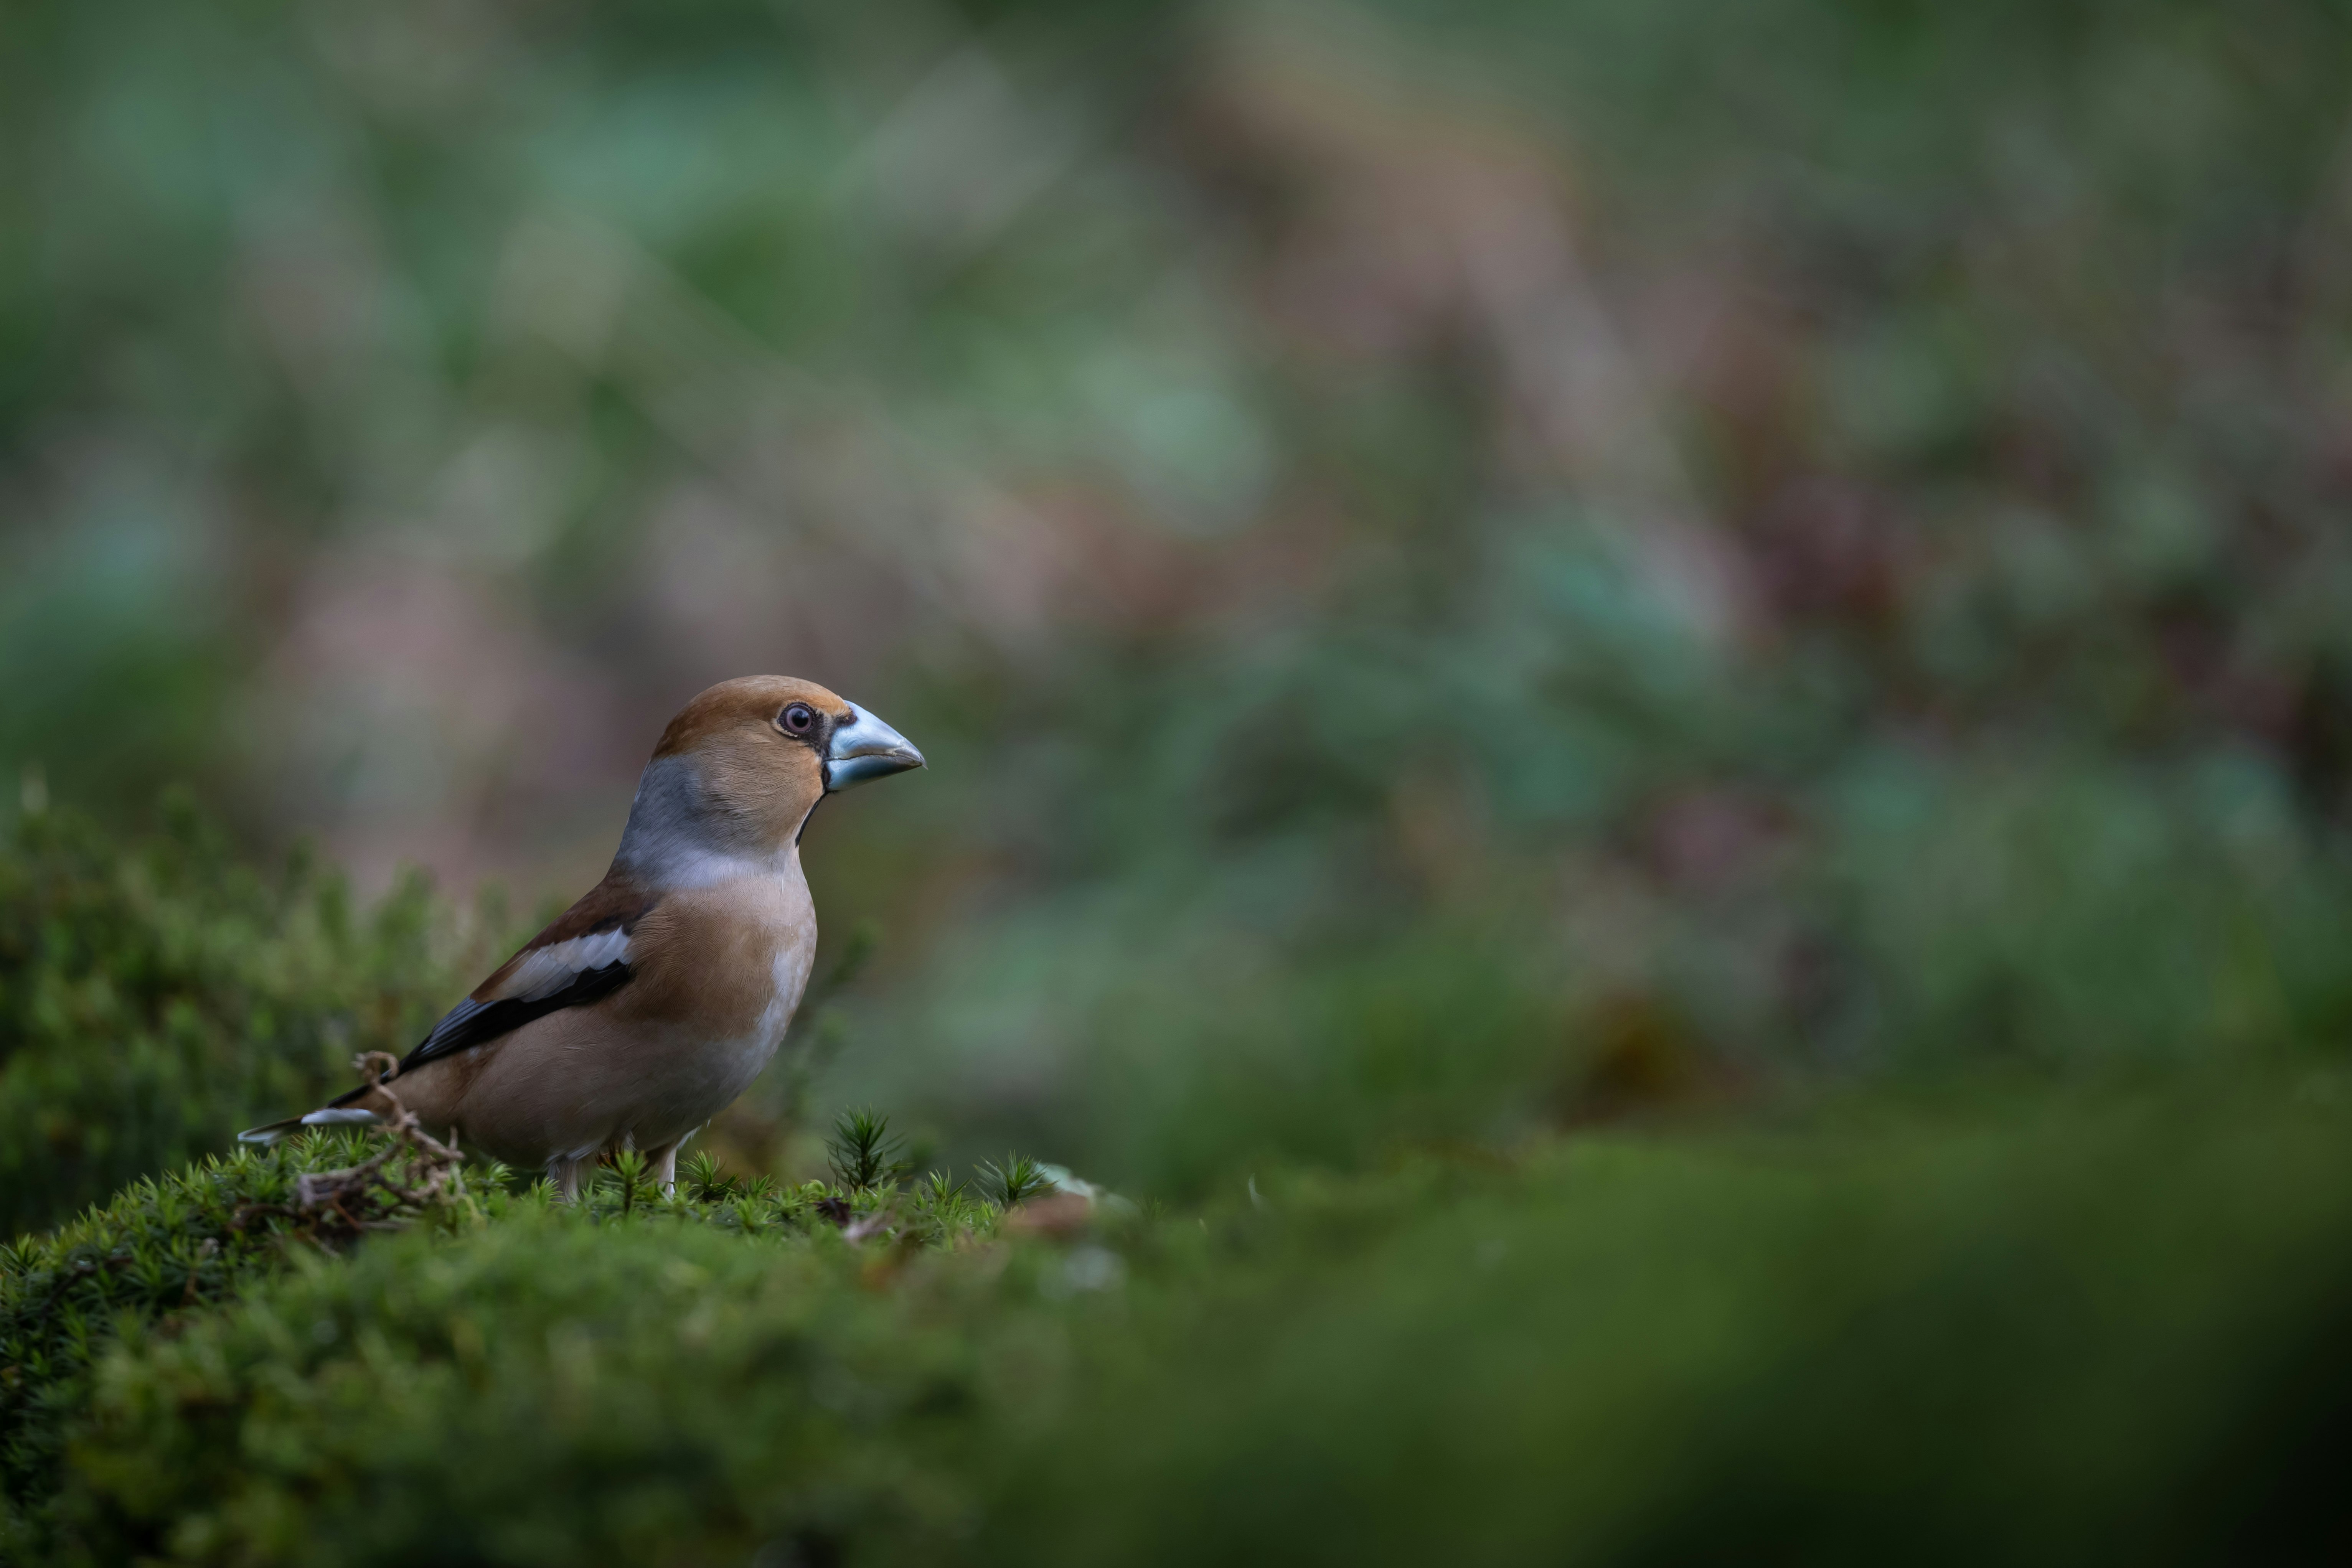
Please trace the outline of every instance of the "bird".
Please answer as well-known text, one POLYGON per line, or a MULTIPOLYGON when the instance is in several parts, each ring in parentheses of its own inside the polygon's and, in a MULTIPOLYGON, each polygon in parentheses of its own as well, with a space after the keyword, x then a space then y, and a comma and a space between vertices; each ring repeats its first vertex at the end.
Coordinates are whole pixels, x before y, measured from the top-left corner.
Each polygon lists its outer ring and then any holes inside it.
POLYGON ((721 682, 698 694, 670 721, 641 776, 615 855, 604 878, 441 1017, 396 1068, 317 1110, 239 1133, 241 1142, 267 1145, 306 1129, 383 1123, 397 1103, 431 1129, 518 1169, 541 1168, 564 1201, 577 1199, 584 1173, 604 1155, 635 1150, 666 1192, 674 1185, 678 1146, 744 1090, 776 1053, 810 978, 818 927, 798 847, 812 814, 828 795, 927 763, 919 750, 877 716, 805 679, 756 675, 721 682))

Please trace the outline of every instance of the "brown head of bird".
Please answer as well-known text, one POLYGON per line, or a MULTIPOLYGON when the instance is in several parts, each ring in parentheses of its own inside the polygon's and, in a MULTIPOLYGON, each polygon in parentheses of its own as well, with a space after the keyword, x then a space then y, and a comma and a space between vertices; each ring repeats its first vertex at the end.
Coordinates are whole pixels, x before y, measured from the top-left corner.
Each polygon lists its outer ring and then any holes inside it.
POLYGON ((701 858, 751 858, 778 853, 797 838, 817 805, 828 794, 925 764, 920 753, 885 722, 820 686, 793 678, 761 676, 725 681, 698 694, 669 721, 643 775, 615 864, 627 860, 646 876, 673 879, 695 874, 701 858))

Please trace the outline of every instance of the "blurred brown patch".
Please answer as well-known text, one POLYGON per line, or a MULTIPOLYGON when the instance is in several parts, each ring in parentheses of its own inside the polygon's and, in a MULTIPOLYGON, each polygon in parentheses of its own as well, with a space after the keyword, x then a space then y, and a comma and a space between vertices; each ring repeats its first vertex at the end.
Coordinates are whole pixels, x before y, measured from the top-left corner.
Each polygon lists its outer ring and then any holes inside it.
POLYGON ((1692 1106, 1716 1097, 1719 1076, 1694 1029, 1663 999, 1644 994, 1620 994, 1600 1003, 1573 1032, 1575 1066, 1559 1097, 1556 1114, 1561 1124, 1573 1127, 1625 1120, 1692 1106))
POLYGON ((785 1151, 784 1145, 791 1130, 777 1123, 762 1108, 753 1106, 748 1100, 739 1100, 721 1111, 694 1140, 697 1145, 713 1154, 725 1170, 769 1173, 779 1173, 785 1151))
POLYGON ((1040 1236, 1061 1238, 1076 1235, 1091 1226, 1095 1205, 1090 1200, 1077 1194, 1057 1193, 1026 1201, 1010 1211, 1003 1218, 1003 1230, 1008 1236, 1040 1236))
POLYGON ((1741 521, 1740 532, 1748 554, 1746 568, 1761 601, 1778 625, 1823 623, 1844 626, 1874 637, 1890 634, 1900 622, 1907 565, 1901 546, 1903 538, 1888 504, 1854 481, 1812 474, 1781 486, 1762 507, 1741 521))
POLYGON ((1784 804, 1751 791, 1719 785, 1678 791, 1658 804, 1646 823, 1641 837, 1642 857, 1649 869, 1675 888, 1695 891, 1717 890, 1758 879, 1769 870, 1790 843, 1796 829, 1795 818, 1784 804))

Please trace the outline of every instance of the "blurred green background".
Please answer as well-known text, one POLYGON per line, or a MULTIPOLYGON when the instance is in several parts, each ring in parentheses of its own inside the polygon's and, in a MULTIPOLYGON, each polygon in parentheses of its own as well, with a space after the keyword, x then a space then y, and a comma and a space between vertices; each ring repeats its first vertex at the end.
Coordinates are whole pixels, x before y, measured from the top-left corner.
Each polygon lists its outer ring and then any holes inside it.
MULTIPOLYGON (((14 1161, 119 1148, 15 1216, 26 1224, 341 1079, 353 1039, 417 1031, 531 911, 595 879, 664 718, 706 683, 752 670, 807 675, 880 710, 929 753, 931 770, 826 811, 807 852, 830 945, 870 921, 880 955, 835 1011, 813 1104, 875 1103, 959 1164, 1014 1144, 1119 1185, 1182 1200, 1276 1159, 1343 1167, 1630 1114, 1766 1104, 1846 1079, 2132 1075, 2194 1060, 2246 1070, 2336 1050, 2352 1022, 2352 533, 2350 16, 2342 5, 1712 0, 1354 5, 251 4, 19 4, 0 25, 0 755, 22 833, 5 1016, 14 1161), (212 1095, 161 1142, 56 1107, 57 1053, 130 1016, 212 1095), (223 895, 171 874, 205 829, 117 875, 37 826, 68 810, 144 833, 168 784, 265 866, 306 840, 331 871, 223 895), (190 1004, 172 965, 220 898, 280 946, 241 1002, 190 1004), (74 952, 74 920, 147 933, 130 971, 74 952), (367 933, 404 865, 436 879, 367 933), (436 955, 392 984, 377 940, 436 955), (225 1079, 265 1039, 294 1068, 225 1079)), ((719 1136, 740 1158, 791 1162, 773 1082, 719 1136)))

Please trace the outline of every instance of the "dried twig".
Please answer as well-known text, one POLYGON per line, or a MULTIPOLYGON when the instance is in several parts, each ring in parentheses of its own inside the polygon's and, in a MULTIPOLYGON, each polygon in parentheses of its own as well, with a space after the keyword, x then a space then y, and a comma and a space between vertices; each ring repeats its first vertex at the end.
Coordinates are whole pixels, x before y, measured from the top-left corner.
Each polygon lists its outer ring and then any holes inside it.
POLYGON ((447 1143, 431 1137, 390 1085, 398 1061, 386 1052, 368 1052, 354 1059, 354 1068, 388 1106, 377 1129, 385 1136, 381 1148, 356 1165, 338 1170, 303 1173, 297 1178, 295 1205, 249 1205, 237 1214, 239 1228, 248 1215, 275 1212, 301 1219, 314 1229, 332 1220, 331 1229, 351 1233, 401 1229, 428 1208, 449 1205, 463 1199, 462 1160, 454 1133, 447 1143), (394 1168, 392 1161, 404 1151, 412 1157, 404 1167, 394 1168))

